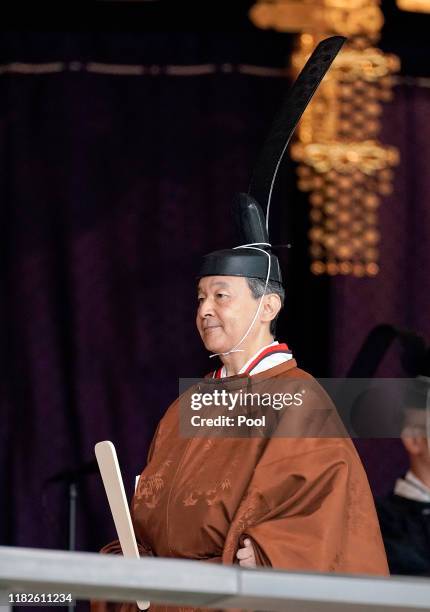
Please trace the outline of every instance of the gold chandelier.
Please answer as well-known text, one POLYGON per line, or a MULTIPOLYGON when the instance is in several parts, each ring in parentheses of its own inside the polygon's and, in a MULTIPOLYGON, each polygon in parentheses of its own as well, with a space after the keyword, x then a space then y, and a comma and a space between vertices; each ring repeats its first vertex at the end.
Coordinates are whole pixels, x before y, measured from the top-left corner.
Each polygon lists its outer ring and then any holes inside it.
POLYGON ((297 74, 318 42, 329 35, 338 34, 348 37, 347 44, 334 63, 300 122, 291 151, 293 159, 298 162, 298 189, 309 192, 311 228, 309 232, 311 267, 313 274, 351 274, 355 276, 375 276, 379 270, 379 243, 378 212, 381 196, 387 195, 392 191, 393 169, 399 159, 398 150, 379 142, 381 104, 391 98, 392 74, 399 69, 399 62, 396 56, 385 54, 376 47, 383 21, 378 0, 320 0, 316 2, 281 0, 260 0, 251 8, 250 16, 255 25, 264 28, 300 32, 291 62, 292 74, 297 74))

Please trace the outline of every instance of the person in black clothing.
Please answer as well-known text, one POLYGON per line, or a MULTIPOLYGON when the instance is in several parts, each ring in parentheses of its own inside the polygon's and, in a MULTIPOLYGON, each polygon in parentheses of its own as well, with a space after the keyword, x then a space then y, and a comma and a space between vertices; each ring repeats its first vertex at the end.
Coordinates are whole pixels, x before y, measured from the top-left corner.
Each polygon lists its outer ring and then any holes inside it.
POLYGON ((410 459, 410 468, 406 475, 396 481, 394 491, 384 498, 376 501, 377 510, 391 573, 396 574, 430 576, 430 414, 429 410, 430 396, 430 377, 419 376, 409 388, 406 397, 403 428, 401 434, 401 439, 410 459))

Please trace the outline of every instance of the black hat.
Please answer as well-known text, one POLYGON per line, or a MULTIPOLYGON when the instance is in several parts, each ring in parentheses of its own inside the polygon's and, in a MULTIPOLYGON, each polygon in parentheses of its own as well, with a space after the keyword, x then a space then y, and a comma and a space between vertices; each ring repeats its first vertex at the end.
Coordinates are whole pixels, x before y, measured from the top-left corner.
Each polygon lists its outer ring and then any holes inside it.
POLYGON ((248 193, 239 193, 234 200, 233 209, 239 243, 238 247, 213 252, 205 255, 197 277, 221 275, 254 278, 282 283, 282 277, 278 259, 271 251, 268 228, 270 206, 273 189, 279 167, 288 145, 300 118, 346 39, 340 36, 334 36, 320 42, 309 59, 289 92, 273 124, 263 148, 253 174, 248 193), (266 206, 266 216, 264 216, 261 206, 266 206))
POLYGON ((263 213, 257 201, 247 194, 241 193, 236 196, 234 204, 234 209, 237 232, 241 245, 255 245, 222 250, 212 252, 204 256, 198 277, 221 275, 255 278, 266 280, 268 272, 268 261, 270 257, 270 267, 269 280, 282 283, 282 277, 278 259, 271 251, 263 213))
POLYGON ((352 416, 354 428, 361 435, 373 437, 394 437, 392 432, 396 430, 396 435, 400 435, 406 419, 410 424, 416 419, 423 424, 423 416, 429 426, 430 422, 430 349, 422 336, 410 330, 403 329, 387 324, 380 324, 372 329, 365 340, 347 374, 347 378, 357 379, 374 377, 387 352, 396 340, 400 343, 400 356, 403 369, 408 378, 393 379, 392 384, 382 378, 380 391, 385 393, 377 396, 378 389, 370 389, 361 396, 355 404, 352 416), (420 411, 424 415, 409 416, 411 412, 420 411), (387 392, 392 390, 396 396, 391 397, 387 392))

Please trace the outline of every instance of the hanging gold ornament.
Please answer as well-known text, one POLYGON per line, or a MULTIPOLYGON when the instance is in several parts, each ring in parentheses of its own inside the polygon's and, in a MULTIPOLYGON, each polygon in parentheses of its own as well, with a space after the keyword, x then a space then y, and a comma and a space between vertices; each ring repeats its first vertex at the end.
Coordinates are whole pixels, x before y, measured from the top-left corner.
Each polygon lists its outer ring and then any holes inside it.
POLYGON ((325 37, 336 34, 346 36, 348 40, 303 116, 291 149, 292 158, 298 162, 298 188, 309 193, 311 229, 308 234, 310 243, 311 269, 314 274, 374 276, 378 273, 379 250, 375 247, 380 243, 377 211, 382 197, 392 193, 393 168, 399 161, 398 149, 381 143, 378 138, 382 111, 381 103, 391 99, 393 82, 392 75, 399 70, 399 59, 376 48, 384 18, 377 0, 258 0, 250 10, 250 19, 259 27, 299 33, 291 60, 292 77, 297 74, 318 42, 325 37))

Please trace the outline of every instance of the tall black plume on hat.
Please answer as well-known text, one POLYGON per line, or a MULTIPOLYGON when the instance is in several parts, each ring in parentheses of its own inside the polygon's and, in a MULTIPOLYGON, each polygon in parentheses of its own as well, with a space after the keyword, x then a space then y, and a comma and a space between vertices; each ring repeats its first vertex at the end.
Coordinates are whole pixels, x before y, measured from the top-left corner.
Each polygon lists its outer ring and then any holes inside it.
POLYGON ((351 411, 351 423, 356 435, 364 438, 393 437, 400 435, 406 409, 429 410, 428 401, 430 389, 430 347, 426 345, 424 337, 416 332, 387 324, 379 324, 370 331, 358 352, 347 374, 348 379, 373 379, 389 350, 397 341, 399 343, 401 364, 407 379, 394 380, 391 386, 383 379, 376 385, 369 384, 369 388, 356 398, 351 411))
MULTIPOLYGON (((374 377, 386 354, 395 341, 399 341, 401 349, 400 357, 402 366, 407 376, 412 377, 425 374, 429 367, 430 347, 426 347, 425 339, 415 332, 388 324, 379 324, 373 328, 365 339, 354 360, 347 374, 347 378, 370 378, 374 377)), ((430 375, 430 371, 426 374, 430 375)))
POLYGON ((288 93, 273 123, 253 172, 248 193, 239 193, 234 199, 233 210, 240 248, 220 250, 205 255, 197 277, 221 275, 266 279, 268 271, 268 254, 270 258, 270 272, 268 280, 282 283, 282 276, 278 259, 270 250, 269 230, 269 215, 272 196, 278 172, 285 153, 298 122, 346 39, 340 36, 334 36, 321 41, 312 54, 288 93), (262 207, 267 211, 265 216, 262 207))

